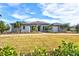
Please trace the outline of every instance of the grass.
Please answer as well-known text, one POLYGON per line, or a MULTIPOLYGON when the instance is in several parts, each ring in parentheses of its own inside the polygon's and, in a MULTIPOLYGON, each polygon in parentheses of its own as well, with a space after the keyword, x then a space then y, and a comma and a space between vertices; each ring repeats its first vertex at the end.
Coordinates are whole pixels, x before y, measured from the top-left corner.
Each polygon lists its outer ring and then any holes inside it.
POLYGON ((10 45, 15 48, 18 53, 20 52, 23 53, 28 53, 32 51, 36 46, 39 47, 45 47, 49 50, 51 50, 51 48, 55 48, 60 44, 61 40, 73 42, 77 44, 79 43, 79 36, 77 35, 44 35, 46 34, 40 35, 24 35, 20 36, 15 34, 15 37, 12 33, 12 36, 0 36, 0 47, 7 45, 10 45))

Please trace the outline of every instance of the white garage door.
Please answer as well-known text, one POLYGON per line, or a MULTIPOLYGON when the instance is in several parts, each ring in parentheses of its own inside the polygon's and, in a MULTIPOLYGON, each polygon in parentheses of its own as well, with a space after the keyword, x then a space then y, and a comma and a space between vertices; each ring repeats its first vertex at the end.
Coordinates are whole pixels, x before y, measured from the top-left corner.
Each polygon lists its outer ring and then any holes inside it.
POLYGON ((58 26, 53 26, 52 29, 53 32, 58 32, 58 26))

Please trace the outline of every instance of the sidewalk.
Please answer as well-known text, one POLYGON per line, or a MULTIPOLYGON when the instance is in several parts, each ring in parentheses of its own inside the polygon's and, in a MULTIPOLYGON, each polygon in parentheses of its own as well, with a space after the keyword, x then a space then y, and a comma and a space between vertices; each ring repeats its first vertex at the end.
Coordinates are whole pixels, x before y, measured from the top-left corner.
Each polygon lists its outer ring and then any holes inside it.
POLYGON ((75 34, 63 33, 33 33, 35 34, 31 33, 33 34, 29 33, 31 34, 1 34, 0 37, 7 36, 20 36, 33 35, 79 35, 79 34, 75 34))

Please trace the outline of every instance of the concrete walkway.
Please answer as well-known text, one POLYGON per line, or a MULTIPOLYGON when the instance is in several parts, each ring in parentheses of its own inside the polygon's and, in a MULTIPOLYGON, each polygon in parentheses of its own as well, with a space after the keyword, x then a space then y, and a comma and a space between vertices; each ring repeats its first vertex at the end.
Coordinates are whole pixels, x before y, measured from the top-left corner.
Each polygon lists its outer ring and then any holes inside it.
POLYGON ((1 34, 0 37, 9 36, 20 36, 33 35, 79 35, 79 34, 75 34, 67 33, 36 33, 32 34, 34 33, 30 33, 28 34, 1 34))

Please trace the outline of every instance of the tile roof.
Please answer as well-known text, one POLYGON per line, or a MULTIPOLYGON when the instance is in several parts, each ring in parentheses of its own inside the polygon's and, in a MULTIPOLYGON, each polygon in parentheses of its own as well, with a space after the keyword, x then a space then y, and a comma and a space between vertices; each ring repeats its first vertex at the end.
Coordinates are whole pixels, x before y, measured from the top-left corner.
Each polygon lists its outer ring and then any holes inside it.
MULTIPOLYGON (((32 22, 22 22, 22 25, 55 25, 53 26, 63 25, 60 23, 55 23, 51 24, 43 21, 36 21, 32 22)), ((12 26, 14 23, 11 23, 12 26)))
POLYGON ((49 23, 41 21, 35 21, 33 22, 27 23, 23 23, 24 26, 24 24, 27 25, 49 25, 49 23))

